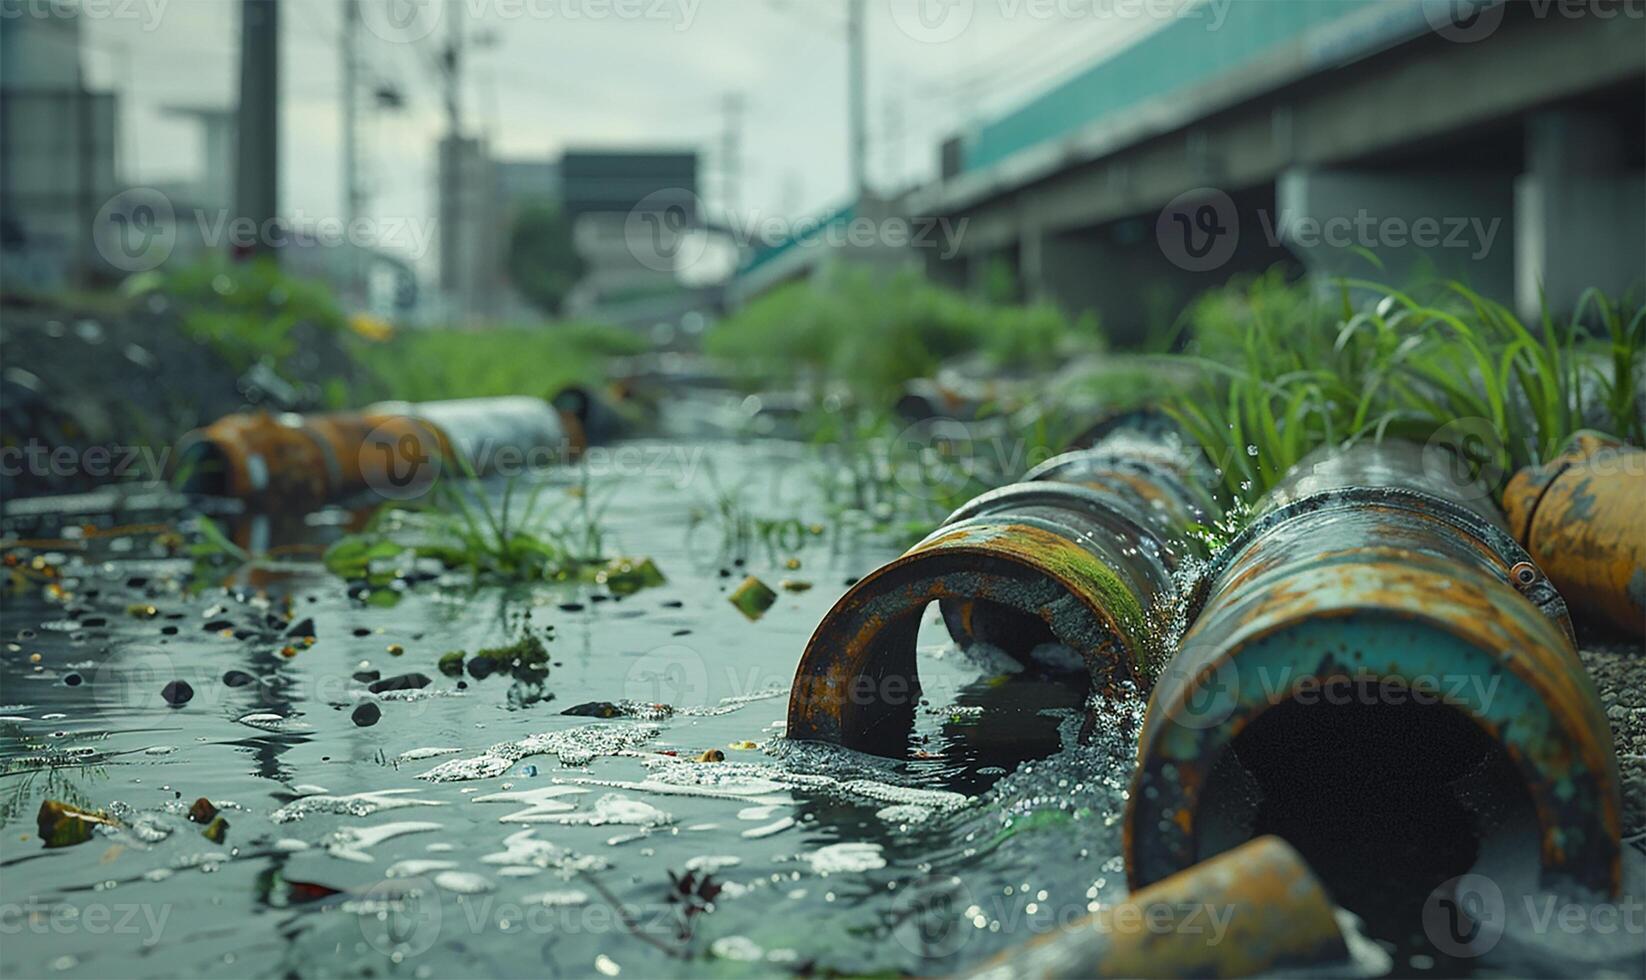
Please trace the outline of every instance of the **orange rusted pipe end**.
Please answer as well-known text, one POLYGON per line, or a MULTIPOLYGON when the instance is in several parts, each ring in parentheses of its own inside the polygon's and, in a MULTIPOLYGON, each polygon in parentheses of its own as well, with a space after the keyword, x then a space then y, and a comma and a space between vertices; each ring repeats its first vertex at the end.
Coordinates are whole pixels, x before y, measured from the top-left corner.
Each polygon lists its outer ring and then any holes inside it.
POLYGON ((1245 977, 1289 967, 1319 966, 1346 961, 1348 952, 1332 900, 1300 855, 1281 838, 1262 836, 1133 893, 1125 902, 1100 908, 1083 920, 999 956, 971 976, 980 978, 1189 977, 1245 977))
POLYGON ((1646 452, 1594 434, 1579 433, 1565 452, 1547 464, 1523 469, 1512 478, 1502 497, 1511 529, 1519 541, 1574 608, 1635 637, 1646 636, 1646 452))

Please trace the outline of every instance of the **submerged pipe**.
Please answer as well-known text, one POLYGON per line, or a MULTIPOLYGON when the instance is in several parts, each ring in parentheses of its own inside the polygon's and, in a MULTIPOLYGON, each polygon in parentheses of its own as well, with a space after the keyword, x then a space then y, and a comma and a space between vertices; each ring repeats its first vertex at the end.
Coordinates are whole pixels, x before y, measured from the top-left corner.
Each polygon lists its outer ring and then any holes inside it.
POLYGON ((369 489, 386 494, 409 488, 426 489, 442 463, 484 473, 507 459, 525 465, 542 452, 559 459, 582 451, 585 440, 576 419, 535 398, 522 396, 417 403, 393 402, 374 405, 361 412, 310 414, 232 414, 186 436, 178 445, 176 471, 183 491, 244 499, 272 509, 308 507, 369 489))
POLYGON ((1084 919, 998 956, 970 976, 977 980, 1006 980, 1010 978, 1163 977, 1245 977, 1282 969, 1336 964, 1347 960, 1348 951, 1332 900, 1300 855, 1280 837, 1264 835, 1136 892, 1120 904, 1105 906, 1084 919))
POLYGON ((1515 536, 1575 608, 1638 638, 1646 634, 1646 452, 1601 435, 1580 434, 1560 456, 1544 465, 1524 468, 1511 480, 1504 494, 1504 508, 1515 536))
POLYGON ((963 644, 985 639, 1026 660, 1035 645, 1052 640, 1079 654, 1099 689, 1127 681, 1145 687, 1141 661, 1149 647, 1149 612, 1174 594, 1175 538, 1212 505, 1210 494, 1190 476, 1194 466, 1165 444, 1134 441, 1122 433, 1098 448, 1052 459, 1031 472, 1028 480, 985 493, 956 510, 936 530, 903 555, 857 582, 822 619, 802 655, 790 694, 788 737, 832 742, 863 750, 898 755, 920 695, 914 650, 922 613, 932 602, 941 603, 951 633, 963 644))
POLYGON ((1620 796, 1615 754, 1597 695, 1575 652, 1564 602, 1507 531, 1486 493, 1445 480, 1415 444, 1388 442, 1310 456, 1263 500, 1253 524, 1215 558, 1190 599, 1190 629, 1151 693, 1123 828, 1131 887, 1147 886, 1262 832, 1284 833, 1333 886, 1404 874, 1420 884, 1441 871, 1457 874, 1489 854, 1613 893, 1620 875, 1620 796))

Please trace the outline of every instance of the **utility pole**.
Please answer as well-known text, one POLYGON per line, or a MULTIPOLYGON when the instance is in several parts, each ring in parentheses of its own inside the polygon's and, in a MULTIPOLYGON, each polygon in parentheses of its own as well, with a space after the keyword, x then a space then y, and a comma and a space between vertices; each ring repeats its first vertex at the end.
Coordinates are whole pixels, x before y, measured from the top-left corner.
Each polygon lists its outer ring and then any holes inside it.
POLYGON ((867 192, 866 157, 867 146, 866 125, 866 37, 864 12, 865 0, 848 0, 847 25, 848 59, 848 110, 850 170, 854 199, 860 200, 867 192))
POLYGON ((257 239, 243 254, 276 256, 271 242, 261 237, 278 215, 279 103, 279 0, 241 0, 241 52, 235 199, 236 216, 256 222, 257 239))
MULTIPOLYGON (((358 109, 359 101, 358 78, 358 37, 360 22, 359 0, 342 0, 342 28, 340 36, 341 58, 342 156, 343 204, 345 229, 353 229, 360 216, 362 195, 358 174, 358 109)), ((363 306, 366 296, 362 281, 362 263, 356 246, 350 241, 344 247, 345 263, 345 297, 363 306)))
POLYGON ((463 139, 461 74, 463 65, 464 12, 461 0, 451 0, 447 14, 448 34, 441 58, 447 119, 447 134, 444 142, 440 172, 441 257, 442 285, 456 301, 458 319, 467 321, 473 309, 473 275, 474 257, 471 253, 472 243, 464 225, 465 211, 461 197, 467 190, 468 151, 463 139))
POLYGON ((722 206, 729 224, 736 225, 739 220, 741 169, 741 133, 745 100, 741 92, 726 93, 723 100, 724 126, 721 145, 721 186, 722 206))
POLYGON ((889 194, 896 194, 902 185, 904 170, 903 147, 903 108, 897 87, 894 83, 893 91, 886 96, 883 105, 883 132, 881 138, 884 147, 885 167, 883 178, 889 194))

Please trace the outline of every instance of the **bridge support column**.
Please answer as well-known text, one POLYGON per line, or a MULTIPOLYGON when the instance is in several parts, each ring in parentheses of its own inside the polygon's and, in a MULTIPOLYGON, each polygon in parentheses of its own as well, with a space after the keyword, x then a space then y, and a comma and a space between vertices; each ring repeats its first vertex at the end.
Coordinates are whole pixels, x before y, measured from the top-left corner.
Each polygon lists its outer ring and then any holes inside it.
POLYGON ((1263 226, 1257 231, 1286 245, 1322 284, 1342 275, 1375 280, 1401 289, 1425 276, 1456 279, 1487 296, 1507 300, 1515 293, 1515 192, 1512 176, 1505 174, 1447 175, 1295 169, 1282 173, 1277 182, 1277 211, 1259 216, 1263 226), (1383 269, 1367 259, 1366 252, 1376 257, 1383 269))
POLYGON ((1583 290, 1594 286, 1614 297, 1641 285, 1646 262, 1646 174, 1627 172, 1616 122, 1608 115, 1574 109, 1554 109, 1531 116, 1526 125, 1526 172, 1515 184, 1516 306, 1529 323, 1539 317, 1544 297, 1556 314, 1572 312, 1583 290))

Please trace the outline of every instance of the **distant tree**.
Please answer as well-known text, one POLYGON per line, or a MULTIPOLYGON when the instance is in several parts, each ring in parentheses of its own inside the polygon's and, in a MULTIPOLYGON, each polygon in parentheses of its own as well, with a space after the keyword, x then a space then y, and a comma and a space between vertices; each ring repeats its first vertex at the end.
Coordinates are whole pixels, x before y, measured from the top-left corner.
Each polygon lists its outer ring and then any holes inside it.
POLYGON ((550 316, 558 315, 566 296, 583 274, 584 264, 574 247, 571 225, 556 204, 550 201, 536 201, 525 206, 517 216, 511 230, 507 262, 507 270, 510 281, 526 300, 550 316))

